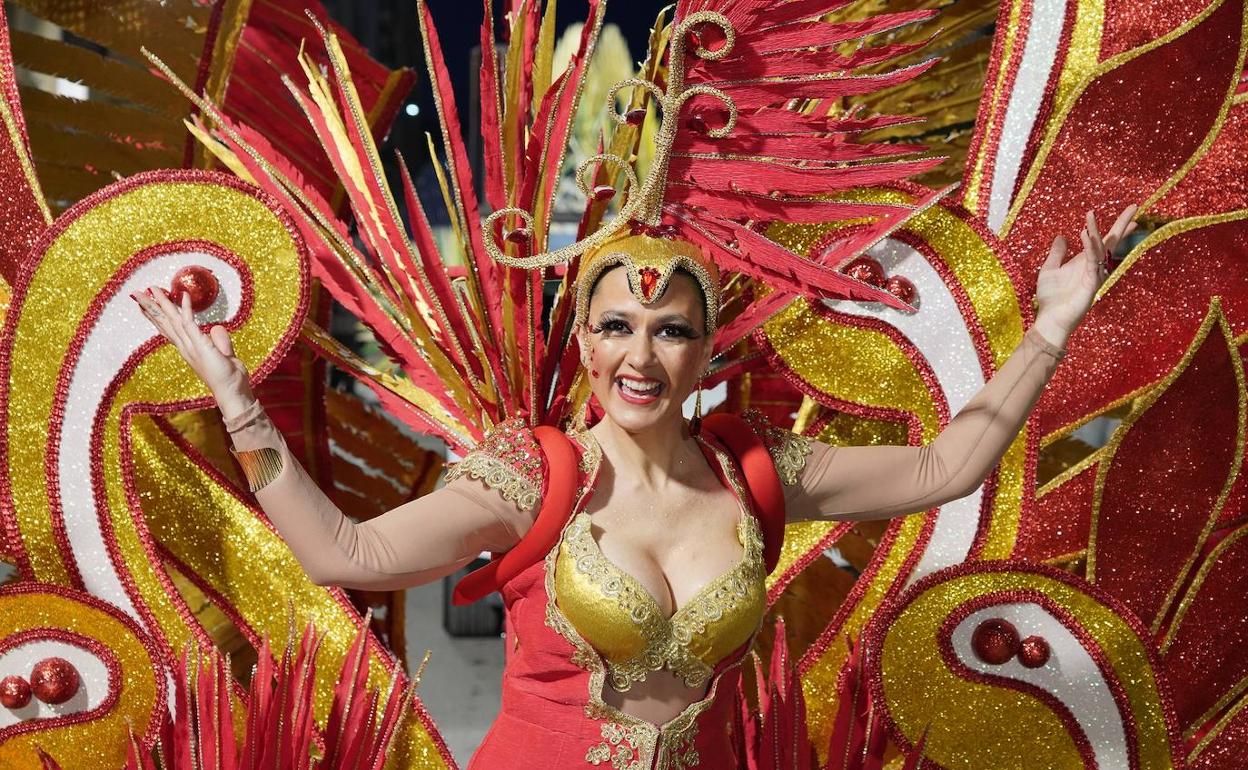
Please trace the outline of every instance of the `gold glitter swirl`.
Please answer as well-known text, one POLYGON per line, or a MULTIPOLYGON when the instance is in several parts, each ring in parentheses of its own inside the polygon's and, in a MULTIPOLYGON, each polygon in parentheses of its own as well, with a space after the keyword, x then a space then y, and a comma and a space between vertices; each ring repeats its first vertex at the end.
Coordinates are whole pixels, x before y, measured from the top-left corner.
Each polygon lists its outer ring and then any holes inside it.
MULTIPOLYGON (((950 671, 939 648, 940 628, 950 615, 974 598, 1003 591, 1024 591, 1042 594, 1073 618, 1077 628, 1105 657, 1107 673, 1121 685, 1134 723, 1141 770, 1159 770, 1171 768, 1169 738, 1157 682, 1144 645, 1128 623, 1115 611, 1070 583, 1042 574, 1019 571, 984 571, 952 576, 927 588, 904 608, 890 624, 881 644, 879 667, 888 714, 908 740, 916 742, 926 732, 925 757, 946 768, 1082 767, 1080 755, 1064 724, 1051 709, 1031 695, 1006 687, 968 680, 950 671)), ((1098 718, 1119 720, 1118 714, 1102 714, 1098 718)))
MULTIPOLYGON (((145 735, 153 719, 159 717, 156 711, 162 685, 157 661, 147 646, 151 641, 138 637, 132 628, 109 611, 77 599, 72 594, 58 590, 23 590, 0 593, 0 641, 21 632, 36 629, 59 629, 73 632, 99 643, 115 655, 119 664, 119 690, 113 707, 96 718, 63 727, 38 730, 17 735, 0 742, 0 767, 9 768, 33 767, 36 746, 41 747, 64 768, 98 768, 121 767, 124 763, 131 729, 137 736, 145 735)), ((104 699, 105 693, 92 693, 93 697, 104 699)))

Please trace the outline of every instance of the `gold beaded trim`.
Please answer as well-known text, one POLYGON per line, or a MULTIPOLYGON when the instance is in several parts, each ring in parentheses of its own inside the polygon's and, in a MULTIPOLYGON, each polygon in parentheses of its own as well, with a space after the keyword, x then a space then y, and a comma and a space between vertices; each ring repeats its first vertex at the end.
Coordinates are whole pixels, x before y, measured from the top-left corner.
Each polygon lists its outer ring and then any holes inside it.
POLYGON ((638 235, 631 235, 609 242, 585 257, 576 284, 575 326, 587 324, 590 297, 594 283, 605 270, 616 265, 623 265, 628 272, 629 284, 634 297, 645 306, 663 295, 672 275, 680 267, 691 274, 702 288, 705 300, 705 326, 707 334, 713 334, 717 326, 721 298, 719 269, 715 263, 704 256, 700 248, 686 241, 638 235), (649 296, 643 291, 642 269, 653 268, 659 273, 652 292, 649 296))
POLYGON ((481 480, 489 487, 497 491, 504 499, 514 503, 522 510, 536 510, 540 496, 540 489, 509 463, 492 455, 481 452, 471 452, 460 462, 448 470, 446 477, 447 483, 466 475, 471 478, 481 480))
POLYGON ((596 155, 580 163, 576 176, 577 184, 587 196, 591 194, 585 172, 591 165, 605 163, 619 167, 629 180, 623 203, 615 217, 586 238, 552 251, 523 256, 507 255, 498 244, 495 234, 500 224, 506 226, 509 220, 531 234, 535 232, 533 215, 519 207, 500 208, 488 216, 483 223, 485 248, 494 260, 514 268, 538 269, 566 262, 614 239, 632 221, 653 225, 660 223, 671 155, 679 124, 679 115, 686 102, 698 95, 708 96, 723 102, 728 114, 725 124, 708 130, 708 135, 717 138, 725 137, 734 129, 738 116, 737 107, 730 97, 719 89, 703 84, 689 86, 684 83, 687 54, 706 60, 717 60, 729 55, 735 44, 736 32, 727 16, 711 11, 699 11, 689 15, 673 30, 670 39, 669 65, 665 90, 652 81, 633 78, 618 83, 610 90, 608 104, 613 119, 621 124, 627 119, 615 109, 616 94, 625 87, 644 88, 659 104, 661 118, 650 172, 640 186, 629 163, 618 157, 606 154, 596 155), (717 49, 709 50, 699 45, 693 51, 688 51, 688 32, 700 24, 709 24, 719 27, 726 39, 717 49))
POLYGON ((270 483, 280 475, 284 465, 282 455, 278 450, 268 447, 254 450, 232 451, 238 462, 247 480, 250 492, 255 493, 270 483))

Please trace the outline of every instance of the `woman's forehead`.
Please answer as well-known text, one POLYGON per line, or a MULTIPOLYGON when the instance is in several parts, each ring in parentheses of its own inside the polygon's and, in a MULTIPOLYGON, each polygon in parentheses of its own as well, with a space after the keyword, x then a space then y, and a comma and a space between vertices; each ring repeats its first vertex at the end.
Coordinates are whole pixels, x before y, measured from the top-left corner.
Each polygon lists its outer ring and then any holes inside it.
POLYGON ((629 283, 628 270, 622 267, 611 269, 602 275, 595 285, 590 299, 591 311, 600 313, 608 311, 636 313, 660 313, 665 314, 678 313, 693 321, 701 315, 702 300, 693 278, 681 272, 673 273, 662 294, 649 304, 643 304, 637 300, 629 283))

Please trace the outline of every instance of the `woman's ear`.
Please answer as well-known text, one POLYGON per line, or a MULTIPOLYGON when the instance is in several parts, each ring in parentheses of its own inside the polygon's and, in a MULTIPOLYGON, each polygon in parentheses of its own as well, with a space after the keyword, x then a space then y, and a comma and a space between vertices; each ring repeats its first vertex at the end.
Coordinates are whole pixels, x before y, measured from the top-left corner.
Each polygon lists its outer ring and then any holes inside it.
POLYGON ((583 324, 577 324, 572 331, 572 335, 576 340, 578 345, 580 360, 583 366, 588 367, 589 351, 589 345, 587 335, 587 330, 583 324))

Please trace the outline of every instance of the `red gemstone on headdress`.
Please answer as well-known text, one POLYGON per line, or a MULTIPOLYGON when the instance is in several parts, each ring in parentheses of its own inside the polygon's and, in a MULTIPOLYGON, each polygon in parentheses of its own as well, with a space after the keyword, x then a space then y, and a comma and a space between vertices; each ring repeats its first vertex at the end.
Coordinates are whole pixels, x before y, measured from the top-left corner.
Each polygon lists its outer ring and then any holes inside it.
POLYGON ((689 117, 687 121, 688 127, 696 132, 705 134, 709 132, 709 126, 706 120, 700 112, 694 112, 689 117))
POLYGON ((597 202, 603 202, 611 200, 616 195, 616 190, 613 186, 607 185, 599 185, 594 187, 591 193, 592 199, 597 202))
POLYGON ((641 125, 644 121, 647 114, 647 110, 643 108, 628 109, 624 114, 625 122, 630 125, 637 126, 641 125))
POLYGON ((192 310, 197 313, 205 310, 213 304, 219 293, 220 285, 212 271, 200 265, 192 265, 180 269, 173 277, 169 294, 171 301, 180 307, 184 293, 189 296, 192 310))
POLYGON ((971 645, 975 654, 981 661, 993 665, 1000 665, 1006 663, 1019 651, 1020 641, 1016 628, 1006 620, 999 618, 992 618, 979 623, 972 635, 971 645))
POLYGON ((633 219, 628 222, 630 233, 631 235, 636 236, 644 234, 648 227, 645 223, 635 219, 633 219))
POLYGON ((654 292, 657 286, 660 275, 659 270, 653 267, 647 266, 639 269, 641 291, 646 301, 652 300, 654 292))
POLYGON ((885 274, 884 270, 878 261, 868 256, 861 256, 852 260, 842 268, 842 272, 853 279, 881 288, 885 282, 885 274))
POLYGON ((531 241, 532 235, 531 231, 526 228, 518 228, 508 232, 504 237, 508 242, 520 245, 526 245, 531 241))
POLYGON ((907 304, 913 304, 917 296, 917 289, 913 283, 908 279, 899 275, 895 275, 888 278, 884 285, 885 290, 907 304))

